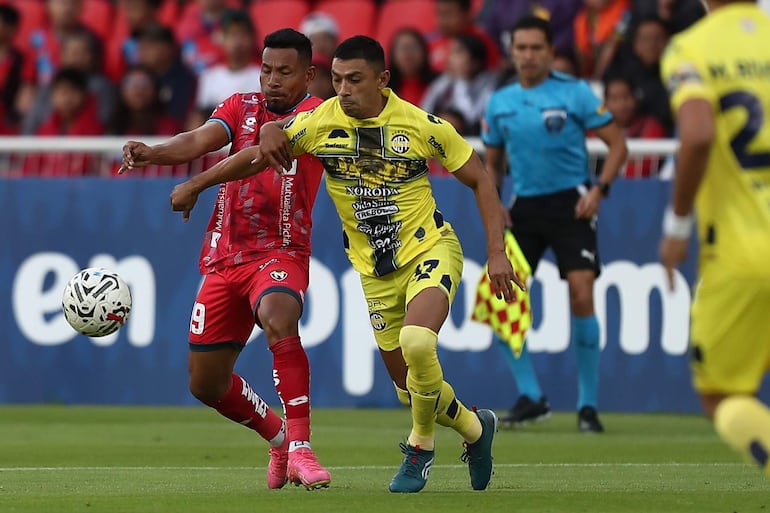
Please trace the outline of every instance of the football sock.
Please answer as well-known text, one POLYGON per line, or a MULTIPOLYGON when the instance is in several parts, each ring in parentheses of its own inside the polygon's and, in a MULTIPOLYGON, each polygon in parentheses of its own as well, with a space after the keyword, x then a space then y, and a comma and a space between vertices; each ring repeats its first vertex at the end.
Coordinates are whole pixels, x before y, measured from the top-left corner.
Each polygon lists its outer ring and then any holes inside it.
POLYGON ((578 411, 583 406, 598 407, 598 387, 600 351, 599 342, 599 326, 595 315, 580 317, 572 315, 571 320, 571 341, 576 352, 579 392, 577 406, 578 411))
POLYGON ((457 399, 452 386, 448 382, 443 381, 437 409, 437 416, 436 421, 438 424, 452 429, 462 436, 464 440, 472 443, 477 441, 481 436, 483 428, 476 414, 466 408, 462 402, 457 399))
POLYGON ((246 380, 233 373, 230 386, 223 396, 217 401, 207 404, 218 411, 222 415, 231 420, 247 427, 255 431, 272 445, 280 445, 283 439, 284 427, 283 421, 251 388, 246 380))
POLYGON ((408 367, 406 382, 411 401, 411 409, 413 425, 409 438, 409 445, 418 446, 426 450, 432 450, 434 446, 434 441, 437 405, 442 386, 443 375, 437 354, 437 334, 428 328, 408 324, 401 329, 399 339, 404 359, 408 367))
POLYGON ((516 358, 509 344, 495 335, 495 339, 504 355, 515 381, 520 394, 529 397, 533 402, 537 402, 543 395, 540 387, 539 382, 528 351, 527 344, 525 344, 519 357, 516 358))
POLYGON ((273 356, 273 373, 275 386, 282 403, 287 421, 287 435, 290 441, 290 447, 297 442, 309 445, 310 437, 310 370, 307 356, 298 336, 291 336, 279 340, 270 346, 273 356))
POLYGON ((758 465, 766 475, 770 478, 770 466, 768 466, 768 458, 770 451, 770 409, 756 398, 749 396, 733 396, 722 400, 716 409, 714 416, 714 424, 717 432, 726 443, 758 465))
MULTIPOLYGON (((463 437, 463 439, 472 443, 478 440, 482 433, 482 426, 476 415, 465 407, 465 405, 456 398, 455 393, 451 385, 447 382, 443 381, 440 395, 438 401, 436 423, 442 426, 451 428, 463 437)), ((399 401, 404 406, 410 406, 410 396, 408 391, 400 388, 394 384, 399 401)))

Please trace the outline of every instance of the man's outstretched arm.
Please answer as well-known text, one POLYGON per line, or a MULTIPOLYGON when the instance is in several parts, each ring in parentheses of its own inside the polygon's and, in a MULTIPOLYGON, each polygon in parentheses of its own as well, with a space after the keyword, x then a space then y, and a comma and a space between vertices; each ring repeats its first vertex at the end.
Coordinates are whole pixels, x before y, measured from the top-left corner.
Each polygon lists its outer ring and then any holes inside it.
POLYGON ((197 175, 174 187, 170 196, 172 210, 182 212, 184 222, 189 220, 189 215, 195 204, 200 193, 211 186, 248 177, 264 170, 267 166, 266 160, 262 158, 259 146, 253 146, 242 150, 230 156, 216 164, 204 172, 197 175))

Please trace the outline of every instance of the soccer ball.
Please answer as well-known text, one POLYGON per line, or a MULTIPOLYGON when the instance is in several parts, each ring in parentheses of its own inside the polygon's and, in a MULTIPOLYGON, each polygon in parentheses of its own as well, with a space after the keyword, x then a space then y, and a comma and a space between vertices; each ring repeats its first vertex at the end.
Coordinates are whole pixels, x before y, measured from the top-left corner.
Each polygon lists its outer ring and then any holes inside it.
POLYGON ((131 310, 132 300, 130 290, 127 285, 116 273, 103 268, 87 268, 76 274, 68 283, 63 293, 62 304, 65 317, 69 324, 78 332, 89 337, 101 337, 114 333, 125 323, 131 310))

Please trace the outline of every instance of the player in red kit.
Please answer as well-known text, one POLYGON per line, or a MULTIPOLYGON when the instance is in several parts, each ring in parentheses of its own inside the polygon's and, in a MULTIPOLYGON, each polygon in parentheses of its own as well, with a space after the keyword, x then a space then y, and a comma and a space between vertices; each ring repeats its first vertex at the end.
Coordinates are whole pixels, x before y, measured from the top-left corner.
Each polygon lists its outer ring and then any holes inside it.
MULTIPOLYGON (((267 479, 268 488, 281 488, 288 480, 311 489, 329 486, 331 474, 319 464, 310 446, 310 375, 308 359, 297 333, 308 282, 312 211, 323 170, 319 159, 305 155, 290 171, 264 173, 221 185, 204 240, 199 264, 204 280, 192 311, 189 340, 190 390, 195 397, 228 418, 258 432, 271 445, 267 479), (285 424, 233 369, 236 361, 256 323, 264 330, 273 358, 273 379, 286 416, 285 424)), ((313 76, 311 42, 303 35, 291 29, 282 29, 265 37, 260 81, 262 93, 234 94, 218 106, 204 125, 153 147, 131 140, 124 147, 121 171, 150 164, 171 165, 187 162, 232 142, 231 153, 259 143, 259 128, 265 123, 315 108, 322 101, 306 93, 313 76)))

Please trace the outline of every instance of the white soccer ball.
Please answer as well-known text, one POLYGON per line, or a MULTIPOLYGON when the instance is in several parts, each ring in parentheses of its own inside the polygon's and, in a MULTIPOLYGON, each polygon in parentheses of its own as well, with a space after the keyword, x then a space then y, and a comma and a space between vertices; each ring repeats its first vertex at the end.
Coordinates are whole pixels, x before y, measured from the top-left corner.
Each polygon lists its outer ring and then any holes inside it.
POLYGON ((125 323, 131 310, 132 300, 130 290, 127 285, 116 273, 103 268, 88 268, 79 272, 70 280, 65 289, 62 300, 62 305, 65 317, 69 324, 78 332, 89 337, 101 337, 114 333, 125 323))

